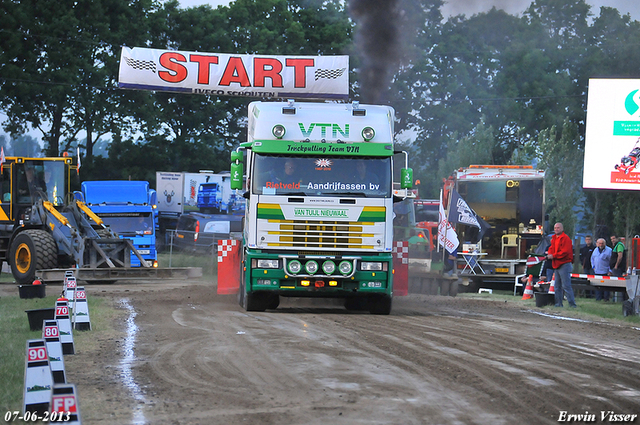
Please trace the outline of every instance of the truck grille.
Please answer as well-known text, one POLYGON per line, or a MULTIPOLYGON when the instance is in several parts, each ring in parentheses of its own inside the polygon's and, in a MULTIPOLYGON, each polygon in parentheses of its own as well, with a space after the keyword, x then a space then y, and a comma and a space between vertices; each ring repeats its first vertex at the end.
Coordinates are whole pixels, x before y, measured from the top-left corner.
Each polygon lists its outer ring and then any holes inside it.
POLYGON ((366 246, 362 244, 365 237, 373 237, 373 234, 368 234, 362 233, 367 223, 349 222, 325 222, 303 221, 286 221, 278 223, 279 227, 279 231, 271 231, 267 234, 277 236, 278 244, 270 243, 269 246, 289 246, 294 247, 298 246, 311 247, 336 248, 346 248, 353 247, 373 249, 373 246, 366 246))
POLYGON ((374 227, 381 227, 380 223, 366 222, 330 222, 287 220, 267 220, 269 230, 263 233, 264 241, 268 247, 312 248, 335 249, 367 249, 371 250, 382 245, 382 233, 374 227), (376 233, 379 234, 376 240, 376 233))
POLYGON ((258 247, 271 248, 290 248, 330 250, 383 250, 386 225, 385 220, 385 207, 365 206, 356 216, 358 220, 349 221, 327 220, 313 218, 287 219, 282 211, 280 206, 276 204, 258 204, 258 226, 257 243, 258 247))

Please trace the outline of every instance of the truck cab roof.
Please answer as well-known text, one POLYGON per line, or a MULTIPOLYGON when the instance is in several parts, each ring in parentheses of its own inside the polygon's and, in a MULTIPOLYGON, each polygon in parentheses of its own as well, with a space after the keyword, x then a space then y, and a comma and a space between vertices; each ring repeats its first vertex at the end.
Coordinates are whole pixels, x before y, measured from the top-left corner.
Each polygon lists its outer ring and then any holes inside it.
POLYGON ((126 204, 146 205, 149 201, 149 183, 146 181, 121 181, 116 180, 112 181, 86 181, 82 183, 82 191, 85 203, 89 205, 111 204, 128 205, 126 204))

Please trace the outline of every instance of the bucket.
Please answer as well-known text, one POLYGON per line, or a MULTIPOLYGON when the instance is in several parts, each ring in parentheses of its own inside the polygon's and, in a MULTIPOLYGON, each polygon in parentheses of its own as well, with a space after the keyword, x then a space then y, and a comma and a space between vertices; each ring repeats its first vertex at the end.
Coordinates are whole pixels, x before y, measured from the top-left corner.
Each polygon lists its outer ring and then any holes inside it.
POLYGON ((18 286, 20 298, 24 299, 35 298, 44 298, 46 295, 46 284, 34 285, 20 285, 18 286))
POLYGON ((33 331, 42 330, 44 320, 53 320, 55 317, 55 308, 47 308, 43 309, 25 310, 26 314, 27 312, 30 329, 33 331))
POLYGON ((533 295, 535 295, 536 307, 542 307, 548 305, 554 305, 555 303, 555 294, 552 294, 540 292, 537 292, 533 295))

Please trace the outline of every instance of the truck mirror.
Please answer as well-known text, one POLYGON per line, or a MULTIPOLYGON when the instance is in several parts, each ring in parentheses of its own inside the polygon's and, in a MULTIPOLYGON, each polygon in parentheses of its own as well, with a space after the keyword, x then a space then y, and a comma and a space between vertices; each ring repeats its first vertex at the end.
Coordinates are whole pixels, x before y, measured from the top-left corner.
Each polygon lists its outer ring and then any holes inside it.
POLYGON ((243 166, 243 151, 232 151, 231 154, 231 162, 230 171, 231 177, 230 186, 232 190, 236 189, 241 190, 243 185, 243 177, 244 173, 243 166))
POLYGON ((237 163, 232 163, 230 167, 230 171, 231 177, 230 183, 231 189, 236 189, 241 190, 243 185, 243 165, 242 161, 237 163))
POLYGON ((401 188, 404 189, 410 189, 412 188, 413 176, 413 170, 410 168, 404 168, 402 169, 401 170, 401 188))
POLYGON ((231 153, 231 162, 233 163, 238 162, 242 162, 243 160, 243 155, 242 151, 234 151, 232 152, 231 153))

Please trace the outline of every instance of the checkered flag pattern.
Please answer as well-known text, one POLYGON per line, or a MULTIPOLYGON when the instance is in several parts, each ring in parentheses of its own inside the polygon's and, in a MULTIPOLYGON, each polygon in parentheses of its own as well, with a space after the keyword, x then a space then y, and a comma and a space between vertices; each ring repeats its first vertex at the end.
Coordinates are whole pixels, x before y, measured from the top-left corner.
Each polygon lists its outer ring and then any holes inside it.
POLYGON ((237 245, 237 241, 235 240, 220 240, 217 247, 218 249, 218 262, 222 262, 224 257, 225 257, 229 254, 228 253, 234 248, 232 247, 237 245))
POLYGON ((396 241, 392 251, 395 254, 396 258, 401 259, 402 264, 408 264, 408 241, 396 241))
POLYGON ((338 78, 342 76, 346 70, 346 68, 341 68, 343 69, 317 69, 315 72, 315 79, 316 81, 321 78, 328 79, 334 79, 338 78))
POLYGON ((137 70, 149 70, 153 72, 154 73, 156 73, 156 66, 155 62, 151 61, 137 60, 132 58, 126 57, 125 60, 127 65, 137 70))

